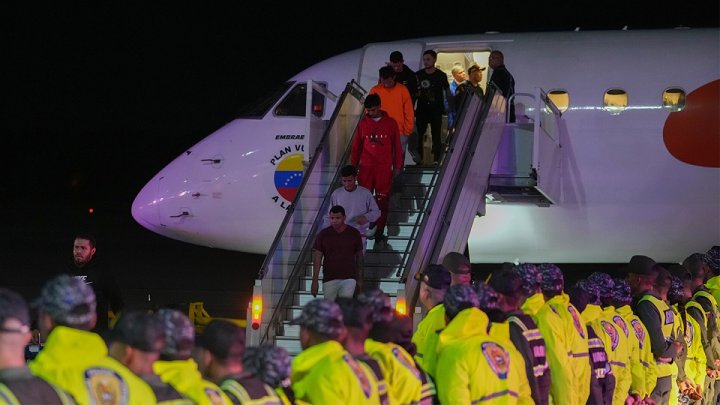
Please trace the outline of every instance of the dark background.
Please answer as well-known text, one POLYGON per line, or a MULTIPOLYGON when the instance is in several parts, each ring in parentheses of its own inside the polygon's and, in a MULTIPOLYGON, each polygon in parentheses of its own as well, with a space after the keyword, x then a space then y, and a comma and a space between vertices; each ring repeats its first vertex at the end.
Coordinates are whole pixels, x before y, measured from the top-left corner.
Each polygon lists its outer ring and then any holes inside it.
POLYGON ((211 315, 244 317, 251 285, 264 256, 199 247, 157 236, 136 224, 129 213, 133 197, 152 176, 185 149, 234 118, 240 108, 299 71, 330 56, 374 42, 426 36, 497 31, 530 31, 655 28, 719 26, 717 0, 674 2, 507 2, 317 2, 291 3, 268 1, 179 5, 175 2, 91 2, 41 6, 3 5, 3 96, 2 141, 4 152, 0 199, 3 216, 0 244, 1 285, 15 288, 31 299, 49 275, 61 270, 70 257, 74 233, 87 230, 98 235, 98 257, 103 267, 115 272, 132 306, 151 306, 203 301, 211 315))

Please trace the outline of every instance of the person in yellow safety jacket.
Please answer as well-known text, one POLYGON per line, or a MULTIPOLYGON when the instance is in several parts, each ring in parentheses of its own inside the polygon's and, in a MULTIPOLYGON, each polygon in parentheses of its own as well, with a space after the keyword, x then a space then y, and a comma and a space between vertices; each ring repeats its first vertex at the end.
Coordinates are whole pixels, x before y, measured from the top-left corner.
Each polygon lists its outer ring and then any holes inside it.
POLYGON ((191 358, 195 337, 194 328, 188 317, 178 310, 170 309, 161 309, 154 314, 161 322, 165 330, 165 345, 160 354, 160 359, 153 364, 153 371, 160 376, 161 380, 169 384, 182 394, 198 404, 207 405, 219 405, 224 404, 229 405, 233 403, 219 386, 212 382, 204 379, 195 360, 191 358))
POLYGON ((713 246, 703 255, 703 261, 708 267, 711 273, 708 275, 708 279, 705 284, 705 286, 711 293, 715 297, 716 301, 720 303, 720 246, 713 246))
POLYGON ((319 297, 307 303, 298 318, 292 320, 291 324, 300 325, 300 341, 303 351, 293 359, 291 367, 291 386, 298 400, 316 404, 379 404, 380 400, 377 383, 372 370, 366 365, 358 361, 339 343, 344 340, 347 332, 343 322, 343 315, 337 303, 319 297))
POLYGON ((393 351, 393 356, 397 357, 405 366, 411 370, 417 370, 413 374, 418 376, 421 382, 420 397, 413 402, 422 405, 430 405, 438 402, 437 398, 437 394, 433 380, 417 363, 414 359, 414 355, 416 351, 415 345, 412 343, 413 329, 413 320, 407 315, 401 314, 396 312, 392 320, 388 323, 383 323, 375 324, 373 328, 370 332, 370 338, 377 342, 392 344, 392 347, 397 347, 403 350, 393 351))
MULTIPOLYGON (((523 404, 536 404, 528 376, 527 372, 527 368, 528 363, 515 342, 511 339, 510 328, 510 323, 506 320, 506 316, 498 307, 498 294, 493 288, 481 281, 479 281, 473 284, 473 288, 478 296, 479 304, 479 308, 487 315, 491 322, 489 336, 499 341, 508 352, 510 357, 510 363, 513 365, 522 365, 523 370, 522 374, 519 378, 520 382, 520 388, 518 392, 517 402, 523 404)), ((523 340, 523 348, 529 349, 527 342, 523 340)))
POLYGON ((658 295, 654 288, 660 268, 653 259, 646 256, 638 255, 632 257, 627 266, 628 282, 635 297, 636 303, 634 311, 646 327, 650 339, 651 347, 657 366, 657 381, 650 398, 658 404, 667 404, 672 388, 672 364, 677 354, 677 348, 673 331, 674 321, 674 315, 672 310, 658 295))
POLYGON ((506 345, 487 335, 489 320, 486 314, 478 308, 479 300, 472 287, 460 283, 449 288, 444 300, 448 325, 440 334, 438 344, 438 358, 436 384, 440 401, 444 405, 477 403, 490 404, 513 404, 518 402, 521 382, 524 375, 524 364, 518 364, 511 357, 506 345))
POLYGON ((416 277, 420 283, 419 300, 428 312, 418 325, 412 339, 417 349, 415 360, 430 376, 435 377, 436 355, 436 348, 439 334, 446 325, 443 301, 445 294, 451 283, 451 275, 442 265, 430 264, 422 273, 418 273, 416 277))
POLYGON ((604 344, 611 369, 615 378, 615 385, 612 404, 624 404, 628 398, 632 381, 630 365, 631 358, 629 340, 629 331, 622 318, 616 315, 613 307, 602 308, 601 305, 608 302, 611 295, 614 284, 612 277, 605 273, 594 272, 589 277, 578 282, 577 286, 589 294, 590 300, 585 309, 580 313, 587 326, 592 328, 604 344), (614 319, 616 316, 621 319, 614 319))
POLYGON ((155 404, 157 401, 150 386, 113 358, 109 357, 106 344, 99 335, 90 331, 96 324, 95 295, 91 287, 81 280, 65 274, 61 274, 47 281, 36 304, 38 308, 38 324, 41 334, 47 337, 46 343, 38 355, 28 365, 33 374, 62 388, 72 395, 78 404, 85 405, 102 403, 141 404, 155 404))
MULTIPOLYGON (((684 317, 685 313, 684 306, 678 308, 677 303, 685 298, 682 297, 674 297, 675 301, 671 302, 668 295, 672 287, 672 283, 679 283, 682 291, 682 282, 676 277, 671 275, 670 271, 660 266, 658 277, 655 284, 655 289, 660 297, 670 308, 673 312, 674 323, 673 327, 674 343, 677 349, 677 354, 673 363, 671 364, 672 370, 671 380, 672 384, 669 400, 670 403, 677 403, 680 395, 679 386, 682 385, 686 395, 685 382, 686 378, 684 369, 687 350, 684 339, 685 332, 684 327, 684 317)), ((682 271, 687 274, 683 267, 682 271)), ((688 289, 688 299, 689 297, 689 287, 688 289)))
POLYGON ((545 304, 536 315, 538 327, 545 339, 548 350, 548 362, 551 372, 551 397, 554 404, 585 404, 589 396, 591 375, 586 325, 576 307, 570 303, 568 295, 564 293, 564 278, 562 272, 556 265, 550 263, 537 265, 542 277, 542 290, 546 300, 545 304))
POLYGON ((632 381, 630 391, 635 397, 644 400, 648 398, 655 386, 657 378, 657 367, 651 349, 651 345, 647 330, 641 320, 634 314, 630 305, 632 301, 632 296, 630 286, 626 280, 615 278, 614 283, 612 303, 618 313, 625 321, 632 333, 629 334, 629 342, 631 349, 631 367, 632 381))
MULTIPOLYGON (((536 265, 529 263, 521 263, 511 268, 512 271, 520 276, 521 280, 521 285, 525 298, 521 303, 520 310, 524 313, 534 318, 537 313, 545 304, 545 299, 541 289, 542 278, 541 274, 536 265)), ((538 319, 534 319, 536 323, 538 319)))
POLYGON ((242 357, 243 366, 246 371, 259 378, 270 387, 274 388, 283 405, 299 404, 302 402, 295 399, 295 395, 290 385, 291 363, 291 359, 287 350, 282 347, 267 343, 259 346, 253 346, 247 347, 242 357))

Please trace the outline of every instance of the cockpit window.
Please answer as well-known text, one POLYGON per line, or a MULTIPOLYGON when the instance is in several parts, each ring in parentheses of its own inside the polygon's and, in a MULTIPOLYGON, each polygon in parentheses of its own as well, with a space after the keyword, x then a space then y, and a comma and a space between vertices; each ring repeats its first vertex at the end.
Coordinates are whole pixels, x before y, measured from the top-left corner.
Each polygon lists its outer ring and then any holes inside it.
POLYGON ((243 108, 239 113, 239 117, 246 118, 262 118, 280 98, 295 82, 291 81, 282 84, 272 91, 266 94, 261 98, 250 103, 243 108))
POLYGON ((686 96, 684 90, 680 88, 667 88, 663 93, 662 99, 663 101, 663 107, 668 109, 674 112, 682 111, 685 106, 686 100, 686 96))
MULTIPOLYGON (((306 109, 307 83, 303 82, 304 83, 298 83, 278 105, 275 109, 275 115, 280 116, 289 116, 304 117, 306 109)), ((316 90, 313 90, 312 97, 312 114, 321 118, 324 112, 325 96, 316 90)), ((323 82, 322 87, 326 86, 323 82)))

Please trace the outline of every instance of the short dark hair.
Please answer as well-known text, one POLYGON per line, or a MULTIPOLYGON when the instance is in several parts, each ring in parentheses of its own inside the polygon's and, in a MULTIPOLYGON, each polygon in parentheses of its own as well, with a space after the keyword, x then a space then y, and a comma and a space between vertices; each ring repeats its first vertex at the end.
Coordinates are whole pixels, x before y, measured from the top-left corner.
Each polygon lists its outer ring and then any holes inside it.
POLYGON ((379 95, 375 93, 372 93, 367 96, 364 101, 364 106, 365 108, 369 108, 376 107, 381 105, 381 100, 379 95))
POLYGON ((404 62, 404 58, 402 53, 399 51, 392 51, 389 58, 391 62, 396 62, 394 63, 400 62, 404 62))
POLYGON ((703 264, 705 264, 704 258, 704 254, 700 253, 693 253, 684 260, 682 264, 689 272, 693 278, 705 276, 702 272, 703 268, 703 264))
POLYGON ((352 165, 347 165, 342 167, 340 171, 341 177, 356 176, 357 176, 357 169, 352 165))
POLYGON ((75 239, 81 239, 88 240, 90 244, 91 247, 94 248, 96 247, 96 239, 93 234, 85 233, 80 233, 75 236, 75 239))
POLYGON ((498 57, 501 61, 504 61, 504 56, 502 52, 498 50, 492 50, 489 56, 494 56, 498 57))
POLYGON ((384 79, 392 77, 395 78, 396 74, 393 68, 389 66, 384 66, 379 69, 379 77, 384 79))
POLYGON ((334 205, 336 206, 331 207, 330 211, 328 212, 337 214, 338 213, 342 214, 344 216, 346 215, 344 207, 339 205, 334 205))
POLYGON ((121 315, 115 326, 110 332, 109 341, 116 341, 127 345, 145 352, 160 352, 164 346, 166 337, 164 327, 159 318, 155 317, 151 313, 139 310, 132 310, 121 315))
POLYGON ((437 53, 433 50, 428 50, 424 51, 423 55, 430 55, 435 59, 437 59, 437 53))
POLYGON ((214 319, 207 325, 202 333, 197 336, 196 345, 207 350, 220 360, 227 361, 241 361, 245 350, 245 337, 244 330, 239 326, 233 322, 226 320, 214 319))

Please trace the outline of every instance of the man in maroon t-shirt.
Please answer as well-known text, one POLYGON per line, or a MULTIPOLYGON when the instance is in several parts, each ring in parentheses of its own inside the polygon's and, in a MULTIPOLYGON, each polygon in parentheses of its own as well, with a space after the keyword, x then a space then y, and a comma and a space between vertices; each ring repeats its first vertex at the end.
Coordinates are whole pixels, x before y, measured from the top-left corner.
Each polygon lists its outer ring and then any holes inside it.
POLYGON ((346 297, 353 297, 357 285, 359 291, 362 287, 363 274, 363 245, 361 235, 359 231, 345 223, 345 210, 341 205, 335 205, 329 211, 330 225, 319 232, 316 238, 313 250, 313 277, 311 287, 311 293, 316 297, 319 289, 319 276, 321 263, 323 268, 323 284, 324 298, 334 300, 337 296, 346 297))

